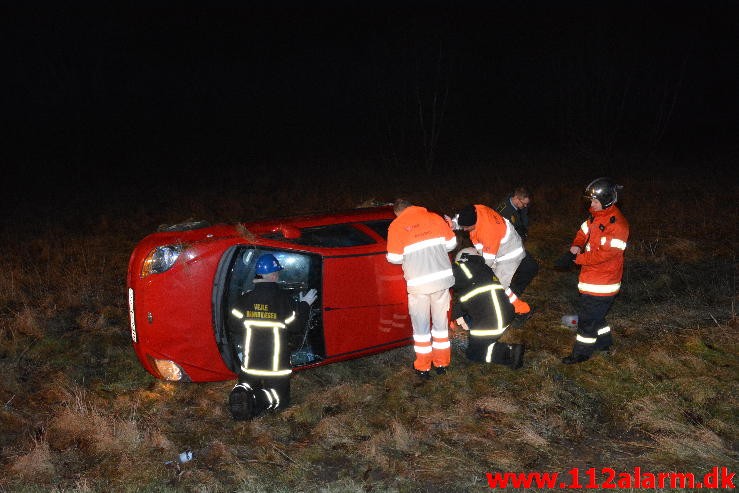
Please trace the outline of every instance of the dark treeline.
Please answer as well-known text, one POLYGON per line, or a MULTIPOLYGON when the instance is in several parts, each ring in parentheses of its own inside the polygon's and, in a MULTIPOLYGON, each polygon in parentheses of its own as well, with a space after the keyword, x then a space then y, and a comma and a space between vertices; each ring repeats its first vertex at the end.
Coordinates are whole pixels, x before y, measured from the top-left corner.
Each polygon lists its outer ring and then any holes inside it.
POLYGON ((737 126, 737 53, 729 1, 701 7, 677 6, 671 2, 557 3, 531 1, 490 7, 443 9, 437 4, 421 8, 408 4, 358 9, 327 5, 296 8, 131 9, 116 11, 8 11, 3 28, 5 73, 1 95, 4 110, 7 163, 29 183, 63 185, 136 182, 143 176, 155 181, 211 173, 227 176, 231 166, 296 167, 316 159, 385 161, 430 171, 497 153, 557 151, 606 159, 623 152, 661 155, 681 161, 686 155, 734 151, 737 126))

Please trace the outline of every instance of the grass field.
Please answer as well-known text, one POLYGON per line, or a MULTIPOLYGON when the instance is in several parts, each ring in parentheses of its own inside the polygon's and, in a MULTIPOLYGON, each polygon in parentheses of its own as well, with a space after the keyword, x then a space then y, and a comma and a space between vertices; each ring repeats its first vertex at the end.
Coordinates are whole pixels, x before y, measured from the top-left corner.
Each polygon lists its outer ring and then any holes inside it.
POLYGON ((525 155, 463 164, 429 175, 390 165, 321 163, 323 178, 307 172, 285 174, 278 186, 250 175, 247 167, 230 177, 202 176, 206 188, 187 185, 125 187, 101 193, 70 194, 54 204, 25 204, 5 217, 1 233, 0 324, 0 491, 326 491, 487 491, 486 472, 515 471, 560 472, 610 467, 616 471, 691 472, 700 477, 716 465, 736 472, 739 459, 739 334, 737 330, 737 181, 722 165, 701 161, 676 169, 625 157, 598 168, 590 162, 525 155), (294 374, 292 405, 287 411, 248 422, 232 422, 225 404, 232 383, 176 384, 155 380, 139 366, 129 341, 125 281, 128 256, 138 240, 161 225, 193 217, 219 222, 349 208, 371 199, 386 201, 402 194, 432 209, 446 213, 470 202, 494 205, 519 183, 533 189, 529 251, 541 262, 541 271, 524 296, 538 312, 523 328, 509 330, 504 340, 526 343, 525 365, 521 370, 467 363, 456 341, 449 373, 420 384, 411 370, 411 347, 294 374), (586 213, 580 192, 589 180, 607 172, 623 184, 622 209, 631 223, 623 286, 609 317, 615 336, 615 351, 569 367, 559 361, 571 349, 574 333, 559 324, 575 300, 577 272, 554 272, 551 262, 565 250, 586 213), (195 459, 181 465, 175 458, 184 450, 193 450, 195 459))

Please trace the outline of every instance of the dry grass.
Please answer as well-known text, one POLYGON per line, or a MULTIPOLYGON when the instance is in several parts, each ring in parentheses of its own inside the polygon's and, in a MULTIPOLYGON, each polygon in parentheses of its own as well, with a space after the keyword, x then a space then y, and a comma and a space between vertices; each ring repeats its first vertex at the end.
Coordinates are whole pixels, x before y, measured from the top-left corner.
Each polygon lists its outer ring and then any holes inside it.
POLYGON ((0 325, 0 491, 325 491, 477 491, 486 488, 486 471, 564 471, 577 466, 689 471, 701 474, 716 465, 736 470, 739 438, 736 397, 739 393, 739 340, 736 313, 736 205, 723 218, 714 213, 739 202, 736 188, 719 202, 709 182, 698 176, 663 176, 659 181, 640 174, 640 164, 618 163, 624 185, 624 209, 633 224, 623 288, 610 316, 616 336, 616 351, 572 368, 558 361, 568 351, 574 334, 558 322, 575 300, 576 274, 551 271, 551 262, 565 248, 584 216, 578 188, 590 178, 592 166, 552 162, 558 173, 533 176, 508 165, 526 167, 548 157, 532 155, 466 164, 464 173, 443 170, 424 187, 416 176, 391 166, 334 166, 332 177, 294 176, 270 197, 245 187, 215 186, 208 191, 177 191, 184 200, 161 196, 95 204, 82 213, 51 209, 40 222, 22 216, 1 232, 0 325), (195 217, 215 222, 344 208, 372 200, 386 201, 402 194, 443 212, 470 202, 494 203, 519 182, 535 190, 530 248, 543 267, 525 296, 537 307, 537 315, 523 328, 509 331, 505 339, 527 343, 526 364, 520 371, 468 363, 462 352, 463 334, 455 340, 452 366, 448 374, 421 385, 411 371, 412 351, 408 348, 295 374, 292 406, 282 413, 242 424, 230 420, 225 404, 230 383, 178 385, 154 380, 140 368, 129 345, 125 284, 128 255, 136 242, 159 224, 195 217), (176 455, 190 448, 195 460, 180 465, 176 455), (438 180, 464 192, 439 194, 438 180), (573 182, 560 182, 566 172, 573 182))

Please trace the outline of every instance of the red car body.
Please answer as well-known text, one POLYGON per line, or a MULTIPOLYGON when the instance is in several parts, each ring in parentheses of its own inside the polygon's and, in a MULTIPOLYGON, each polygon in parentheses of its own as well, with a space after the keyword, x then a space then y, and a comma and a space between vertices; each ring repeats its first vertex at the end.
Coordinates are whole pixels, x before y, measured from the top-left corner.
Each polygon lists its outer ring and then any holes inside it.
POLYGON ((273 253, 283 266, 280 283, 295 296, 312 288, 317 289, 319 296, 311 308, 310 317, 293 348, 293 368, 297 370, 369 355, 411 343, 412 331, 408 315, 406 289, 401 267, 386 261, 387 228, 394 216, 391 207, 377 207, 332 214, 304 216, 231 225, 179 224, 147 236, 137 244, 130 258, 127 279, 132 340, 137 357, 145 369, 157 378, 187 381, 217 381, 235 379, 239 363, 225 327, 225 320, 237 295, 251 288, 256 258, 262 253, 273 253))

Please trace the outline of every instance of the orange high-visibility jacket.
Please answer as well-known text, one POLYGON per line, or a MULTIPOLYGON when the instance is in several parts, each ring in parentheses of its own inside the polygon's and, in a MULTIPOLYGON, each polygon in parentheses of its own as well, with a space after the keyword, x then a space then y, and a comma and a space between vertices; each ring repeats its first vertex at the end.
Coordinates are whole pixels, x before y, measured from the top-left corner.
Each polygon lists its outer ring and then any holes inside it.
POLYGON ((614 205, 600 211, 591 211, 590 217, 582 224, 571 245, 580 247, 581 253, 576 256, 575 263, 582 266, 579 277, 578 289, 582 293, 597 296, 612 296, 618 293, 623 272, 624 254, 629 234, 629 223, 618 208, 614 205))
POLYGON ((456 236, 442 217, 428 211, 425 207, 409 206, 390 223, 387 241, 387 261, 402 265, 408 293, 426 294, 449 288, 455 283, 448 252, 456 247, 456 236))
POLYGON ((482 252, 483 257, 490 266, 494 262, 501 262, 514 259, 520 261, 525 254, 521 239, 512 224, 493 209, 483 205, 475 205, 477 220, 475 224, 475 229, 470 232, 470 238, 476 249, 482 252))

